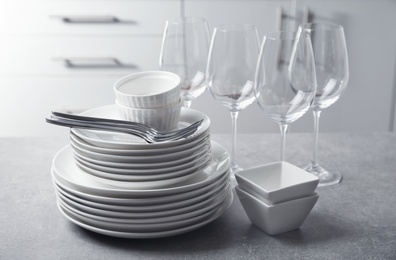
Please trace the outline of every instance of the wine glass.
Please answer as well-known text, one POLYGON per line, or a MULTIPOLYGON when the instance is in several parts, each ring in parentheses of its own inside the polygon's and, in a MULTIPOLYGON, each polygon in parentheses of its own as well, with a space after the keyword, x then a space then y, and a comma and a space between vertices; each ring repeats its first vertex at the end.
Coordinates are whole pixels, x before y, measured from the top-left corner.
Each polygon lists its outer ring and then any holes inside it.
POLYGON ((205 19, 196 17, 180 17, 167 20, 163 36, 159 63, 160 69, 172 72, 180 76, 181 80, 181 97, 184 107, 190 107, 192 100, 196 98, 204 92, 206 88, 205 79, 205 73, 210 39, 208 23, 205 19))
POLYGON ((231 159, 231 177, 235 185, 235 173, 241 169, 236 162, 236 145, 237 117, 239 112, 254 102, 254 81, 255 69, 259 52, 259 39, 257 26, 245 24, 228 24, 215 27, 212 37, 209 53, 206 76, 209 89, 214 98, 229 110, 231 114, 233 134, 231 159))
POLYGON ((319 120, 322 110, 330 106, 336 102, 345 89, 349 78, 348 58, 345 37, 343 27, 337 24, 317 23, 304 24, 299 26, 299 31, 309 34, 312 41, 312 45, 314 53, 317 83, 317 92, 312 106, 314 118, 314 147, 313 158, 311 162, 305 169, 320 178, 319 186, 327 186, 339 183, 343 177, 338 171, 330 172, 320 166, 317 160, 318 139, 319 125, 319 120))
POLYGON ((289 124, 303 116, 310 107, 314 98, 316 89, 316 85, 314 60, 312 48, 308 34, 297 33, 293 32, 280 31, 270 33, 264 36, 257 66, 255 85, 255 93, 257 102, 270 118, 279 124, 281 132, 281 140, 280 159, 284 162, 285 152, 285 142, 286 132, 289 124))

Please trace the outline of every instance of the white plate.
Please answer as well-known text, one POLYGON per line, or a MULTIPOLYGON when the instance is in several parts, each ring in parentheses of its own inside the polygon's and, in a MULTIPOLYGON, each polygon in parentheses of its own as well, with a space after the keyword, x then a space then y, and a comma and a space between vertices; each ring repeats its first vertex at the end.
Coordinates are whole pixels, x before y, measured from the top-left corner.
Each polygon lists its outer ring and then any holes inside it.
POLYGON ((166 154, 188 149, 194 147, 198 144, 202 142, 210 140, 210 135, 208 131, 187 143, 182 144, 175 146, 159 148, 143 149, 117 149, 107 148, 95 146, 91 144, 86 142, 77 136, 71 131, 70 137, 72 142, 79 145, 80 147, 93 152, 106 154, 117 155, 134 155, 138 156, 147 155, 166 154))
POLYGON ((82 170, 96 178, 97 181, 103 183, 107 185, 116 187, 120 188, 133 189, 155 189, 167 187, 171 186, 190 179, 197 175, 211 163, 211 156, 206 157, 206 158, 190 169, 174 172, 177 176, 173 177, 165 174, 155 175, 138 176, 134 175, 122 175, 109 173, 92 169, 75 160, 75 162, 82 170))
POLYGON ((135 176, 124 176, 106 173, 91 169, 83 165, 77 161, 74 157, 73 152, 70 146, 66 146, 58 153, 57 157, 59 162, 54 164, 55 171, 59 168, 63 167, 66 165, 70 166, 75 165, 82 172, 91 176, 90 178, 109 187, 121 188, 128 189, 153 189, 164 188, 169 187, 188 180, 201 173, 202 170, 212 163, 212 159, 210 156, 205 158, 205 160, 201 162, 196 166, 189 171, 183 171, 184 174, 180 175, 180 171, 178 172, 179 176, 166 179, 154 180, 138 181, 134 181, 130 180, 135 176), (110 176, 114 178, 118 176, 124 180, 118 180, 110 179, 110 176))
POLYGON ((102 210, 82 205, 68 198, 58 190, 57 195, 58 200, 66 207, 77 214, 90 218, 103 221, 118 223, 145 224, 171 222, 194 217, 203 214, 220 206, 220 205, 229 195, 231 191, 231 185, 227 185, 218 191, 211 197, 199 203, 190 205, 185 207, 168 210, 149 212, 123 212, 102 210))
POLYGON ((86 205, 108 210, 114 210, 123 211, 124 207, 131 208, 130 210, 138 211, 140 209, 148 212, 169 209, 173 207, 181 207, 198 202, 205 198, 209 197, 212 193, 212 191, 216 189, 229 179, 229 173, 222 174, 221 178, 199 188, 181 193, 170 195, 155 197, 141 197, 137 196, 129 197, 109 197, 96 195, 82 192, 58 177, 56 175, 52 169, 52 175, 54 184, 73 197, 83 200, 86 205))
POLYGON ((86 162, 88 162, 100 166, 116 169, 122 170, 129 169, 127 170, 134 169, 149 169, 151 170, 158 169, 161 171, 166 171, 167 168, 176 167, 184 164, 202 156, 206 153, 210 153, 210 143, 203 148, 194 152, 194 153, 189 156, 183 156, 177 160, 161 162, 152 162, 144 163, 140 162, 136 163, 122 162, 109 162, 90 158, 76 152, 75 151, 75 155, 86 162))
POLYGON ((65 159, 60 155, 64 155, 63 151, 66 147, 59 151, 55 156, 53 160, 53 173, 57 179, 61 179, 71 187, 76 190, 91 194, 108 197, 134 197, 139 196, 143 197, 172 195, 173 194, 181 193, 201 188, 218 179, 228 170, 230 163, 228 154, 224 147, 212 141, 211 144, 212 152, 211 150, 212 159, 211 163, 203 170, 194 177, 184 182, 179 183, 167 188, 151 189, 136 189, 115 187, 104 183, 97 180, 98 178, 87 173, 80 169, 76 164, 74 158, 69 159, 65 159))
MULTIPOLYGON (((71 132, 86 142, 98 147, 116 149, 127 149, 131 150, 146 149, 155 149, 167 147, 177 146, 191 142, 198 138, 203 134, 209 132, 210 120, 206 115, 196 110, 185 108, 183 108, 181 112, 178 127, 181 128, 185 127, 199 120, 204 119, 201 125, 195 133, 187 138, 174 141, 153 143, 148 144, 142 139, 132 135, 122 133, 72 128, 71 132)), ((115 119, 121 119, 116 105, 109 105, 91 109, 80 114, 85 116, 115 119)))
MULTIPOLYGON (((186 208, 192 205, 196 205, 202 202, 207 200, 211 197, 218 193, 226 187, 229 183, 229 177, 225 175, 225 178, 220 179, 215 185, 211 185, 210 189, 201 194, 195 196, 179 199, 180 195, 178 196, 167 196, 159 198, 152 198, 140 199, 140 202, 144 201, 148 204, 141 203, 137 205, 134 203, 126 204, 108 204, 108 201, 106 200, 107 203, 95 202, 79 197, 74 194, 69 192, 54 182, 54 186, 55 190, 68 198, 81 205, 86 206, 93 209, 86 211, 94 214, 98 214, 96 210, 105 210, 107 214, 106 216, 117 216, 119 212, 152 212, 165 211, 182 208, 186 208), (166 202, 158 204, 153 204, 153 200, 155 202, 166 197, 166 202)), ((125 202, 125 199, 122 201, 125 202)))
POLYGON ((177 161, 186 156, 193 156, 196 152, 206 148, 211 145, 209 140, 206 142, 200 143, 195 147, 185 150, 183 150, 167 154, 147 155, 139 156, 129 155, 131 156, 119 155, 115 155, 98 153, 83 149, 74 143, 70 142, 74 152, 81 156, 92 159, 106 162, 125 163, 155 163, 159 164, 168 162, 177 161))
POLYGON ((182 228, 187 226, 196 224, 204 220, 214 213, 217 209, 210 211, 198 216, 188 219, 173 222, 161 223, 140 224, 122 223, 118 223, 96 220, 76 213, 68 208, 58 200, 58 205, 62 206, 62 209, 72 215, 77 219, 95 227, 116 231, 125 232, 143 232, 141 233, 150 232, 155 232, 166 231, 174 229, 182 228))
POLYGON ((191 161, 182 164, 164 168, 145 169, 135 168, 120 168, 104 166, 93 163, 82 158, 75 154, 75 159, 82 164, 87 167, 92 169, 114 175, 120 175, 125 177, 132 176, 136 176, 136 178, 132 179, 137 181, 142 180, 152 180, 165 179, 169 178, 176 177, 187 174, 193 168, 205 161, 211 158, 210 149, 208 149, 200 152, 196 157, 191 159, 191 161))
MULTIPOLYGON (((161 172, 155 171, 159 174, 154 174, 148 170, 136 170, 132 169, 130 170, 124 169, 123 173, 119 173, 117 169, 99 166, 93 164, 87 163, 77 157, 75 158, 77 165, 85 171, 95 176, 106 179, 111 180, 121 181, 128 182, 149 182, 167 180, 173 179, 180 178, 187 176, 190 176, 196 172, 205 168, 210 163, 211 159, 210 153, 201 158, 199 158, 185 165, 180 165, 179 169, 174 169, 174 171, 161 172)), ((118 185, 118 182, 114 184, 118 185)))
POLYGON ((218 208, 214 214, 198 223, 186 226, 186 227, 169 230, 165 231, 153 232, 128 232, 116 231, 94 226, 77 218, 71 214, 65 211, 58 205, 60 212, 68 219, 72 222, 88 230, 105 235, 116 237, 127 238, 137 238, 141 239, 156 238, 171 236, 185 233, 194 230, 203 226, 217 219, 231 206, 233 198, 233 193, 230 193, 230 195, 222 206, 218 208))
MULTIPOLYGON (((102 161, 96 160, 92 160, 86 157, 80 155, 76 153, 74 153, 76 159, 84 164, 88 167, 101 171, 117 174, 130 175, 154 175, 170 173, 182 170, 186 168, 192 167, 209 156, 210 158, 210 144, 202 150, 196 152, 193 156, 187 156, 187 160, 183 159, 182 161, 178 160, 179 162, 169 166, 158 167, 159 163, 148 163, 144 164, 134 163, 110 163, 107 165, 102 161), (151 164, 154 167, 150 167, 151 164)), ((165 162, 164 165, 168 163, 165 162)))

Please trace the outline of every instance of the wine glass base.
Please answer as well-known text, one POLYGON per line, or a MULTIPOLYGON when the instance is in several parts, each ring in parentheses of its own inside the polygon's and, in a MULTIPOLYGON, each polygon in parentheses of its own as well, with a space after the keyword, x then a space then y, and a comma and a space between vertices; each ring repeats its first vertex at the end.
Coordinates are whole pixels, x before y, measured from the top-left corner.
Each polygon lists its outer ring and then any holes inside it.
POLYGON ((342 179, 342 175, 337 171, 334 171, 330 172, 318 165, 314 165, 310 164, 308 166, 304 168, 306 171, 318 177, 319 178, 319 182, 318 187, 332 186, 333 185, 340 183, 342 179))

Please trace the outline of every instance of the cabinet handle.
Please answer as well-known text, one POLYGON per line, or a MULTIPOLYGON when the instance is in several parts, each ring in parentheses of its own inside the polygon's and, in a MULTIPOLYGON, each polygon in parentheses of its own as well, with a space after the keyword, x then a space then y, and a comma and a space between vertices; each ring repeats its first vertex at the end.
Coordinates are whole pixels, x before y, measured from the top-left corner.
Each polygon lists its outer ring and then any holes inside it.
POLYGON ((58 16, 54 15, 49 17, 54 18, 56 18, 61 20, 65 23, 90 23, 95 24, 93 23, 106 24, 111 24, 123 22, 120 19, 115 16, 99 15, 60 15, 58 16))
POLYGON ((276 26, 278 31, 282 31, 283 27, 282 25, 283 21, 284 14, 283 16, 283 11, 282 7, 278 7, 277 9, 276 16, 276 26))
POLYGON ((61 57, 59 58, 53 58, 54 61, 60 61, 64 63, 65 67, 74 69, 93 68, 132 68, 137 69, 138 67, 136 65, 132 64, 127 64, 122 62, 118 59, 114 57, 61 57))
POLYGON ((303 23, 311 23, 313 19, 313 15, 310 10, 309 7, 305 7, 303 10, 302 24, 303 23))
MULTIPOLYGON (((276 18, 276 24, 277 30, 281 31, 289 29, 295 30, 295 23, 299 21, 300 21, 300 16, 297 15, 296 11, 291 11, 293 15, 289 15, 285 13, 282 7, 278 7, 277 9, 276 18), (286 27, 288 28, 284 28, 284 20, 286 20, 286 22, 289 22, 286 27)), ((304 24, 305 23, 311 23, 313 19, 313 14, 310 10, 309 7, 305 7, 302 12, 301 22, 304 24)))

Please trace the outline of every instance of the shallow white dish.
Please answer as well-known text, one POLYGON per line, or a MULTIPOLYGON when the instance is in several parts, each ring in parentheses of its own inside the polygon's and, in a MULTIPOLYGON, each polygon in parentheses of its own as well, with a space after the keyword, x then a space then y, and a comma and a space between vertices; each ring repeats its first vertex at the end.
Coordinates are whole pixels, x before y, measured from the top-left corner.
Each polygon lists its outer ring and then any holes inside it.
MULTIPOLYGON (((133 150, 146 149, 154 149, 177 146, 191 142, 200 137, 201 135, 209 133, 210 119, 205 114, 193 109, 182 108, 178 125, 178 128, 182 128, 203 119, 203 121, 201 125, 195 133, 187 138, 174 141, 154 143, 147 143, 142 139, 132 135, 121 133, 93 130, 89 130, 76 128, 72 128, 71 132, 86 142, 92 145, 105 148, 133 150)), ((122 119, 119 114, 116 105, 109 105, 107 106, 98 107, 81 113, 81 115, 87 116, 114 119, 122 119)))
POLYGON ((211 149, 209 144, 208 146, 195 152, 193 155, 183 158, 169 162, 149 163, 129 163, 107 162, 102 161, 89 158, 77 153, 73 153, 76 159, 86 164, 93 169, 104 171, 111 173, 117 174, 146 175, 151 175, 169 173, 193 166, 196 163, 203 160, 205 157, 210 156, 211 149))
POLYGON ((193 203, 197 203, 203 199, 207 198, 216 190, 227 182, 229 182, 229 173, 222 174, 220 178, 213 181, 202 187, 184 192, 171 195, 166 194, 157 196, 142 196, 134 194, 124 197, 119 196, 115 197, 97 195, 80 191, 80 189, 74 189, 74 187, 57 176, 52 169, 52 176, 54 184, 70 196, 80 199, 80 202, 83 201, 85 205, 91 206, 107 210, 111 210, 126 211, 137 211, 141 210, 146 212, 170 209, 189 205, 193 203))
POLYGON ((117 163, 141 163, 146 164, 148 163, 161 165, 161 164, 165 166, 171 162, 180 160, 184 157, 194 156, 197 152, 210 146, 210 139, 205 142, 199 143, 194 147, 184 150, 177 151, 170 153, 159 154, 151 155, 116 155, 99 153, 87 150, 81 147, 77 144, 71 141, 71 145, 75 153, 82 157, 89 158, 95 160, 104 162, 117 163))
POLYGON ((159 174, 142 174, 137 175, 129 174, 119 174, 95 169, 78 160, 75 161, 78 166, 84 171, 94 176, 98 177, 101 182, 118 187, 134 188, 136 186, 135 182, 137 182, 139 187, 143 186, 148 187, 164 187, 175 184, 179 182, 187 180, 197 174, 207 166, 211 161, 210 155, 204 157, 200 160, 190 167, 172 172, 159 174))
POLYGON ((202 170, 208 166, 211 162, 211 157, 207 157, 205 161, 200 162, 197 166, 189 171, 182 172, 184 174, 166 179, 142 180, 136 181, 136 175, 135 177, 135 181, 130 180, 135 176, 126 176, 123 178, 118 175, 105 173, 100 171, 91 169, 83 165, 76 160, 73 154, 73 152, 69 145, 58 152, 54 159, 54 165, 55 171, 62 168, 69 167, 74 170, 79 169, 81 175, 82 173, 90 175, 90 179, 98 183, 101 183, 109 187, 121 188, 126 189, 155 189, 167 187, 171 186, 184 181, 188 180, 201 173, 202 170), (115 180, 114 178, 117 176, 124 180, 115 180), (111 175, 112 175, 113 179, 110 179, 111 175), (71 167, 75 166, 74 169, 71 167))
POLYGON ((265 232, 270 235, 275 235, 294 230, 299 228, 303 223, 316 203, 319 197, 316 193, 310 196, 288 201, 274 205, 269 205, 257 198, 236 186, 235 189, 241 203, 251 222, 256 226, 265 232))
POLYGON ((210 142, 210 136, 208 132, 206 132, 196 138, 190 142, 175 146, 165 147, 160 148, 140 149, 137 150, 133 149, 124 149, 108 148, 97 146, 91 144, 86 142, 75 135, 71 132, 70 134, 71 142, 75 143, 85 150, 105 154, 116 155, 131 156, 129 155, 142 156, 151 155, 166 154, 180 151, 189 149, 194 147, 204 142, 210 142))
POLYGON ((60 212, 68 219, 72 222, 82 227, 91 231, 105 235, 117 237, 128 238, 137 238, 141 239, 146 238, 157 238, 171 236, 185 233, 194 230, 207 224, 215 220, 219 217, 231 206, 233 198, 231 192, 229 198, 211 215, 195 224, 190 225, 180 228, 170 230, 154 232, 140 232, 120 231, 116 231, 101 227, 93 225, 88 222, 84 221, 65 211, 58 205, 60 212))
POLYGON ((150 224, 148 223, 161 223, 182 220, 200 215, 216 208, 228 197, 231 191, 231 185, 228 185, 223 186, 214 194, 208 198, 198 203, 195 203, 184 207, 147 212, 142 211, 136 212, 130 211, 126 212, 124 211, 104 210, 91 207, 79 203, 62 194, 61 190, 57 190, 57 198, 68 208, 76 213, 86 217, 104 221, 119 223, 150 224))
POLYGON ((104 202, 92 201, 82 196, 79 196, 66 190, 55 182, 54 185, 55 190, 68 198, 81 205, 92 209, 86 211, 97 215, 97 210, 103 210, 107 213, 106 216, 119 217, 118 212, 152 212, 167 211, 175 209, 179 209, 179 213, 186 212, 189 210, 198 208, 200 203, 208 200, 226 188, 229 184, 229 178, 223 178, 213 185, 207 190, 206 190, 201 194, 184 194, 183 198, 181 194, 156 198, 136 198, 129 202, 128 199, 115 199, 117 203, 121 200, 122 204, 110 204, 109 199, 113 199, 115 198, 108 198, 104 202), (139 203, 135 203, 137 199, 139 203))
POLYGON ((235 176, 240 188, 263 200, 266 204, 275 204, 294 199, 308 196, 313 194, 320 180, 315 176, 287 162, 277 162, 243 170, 236 173, 235 176))
POLYGON ((210 211, 198 216, 191 218, 172 222, 158 223, 141 224, 127 223, 120 223, 104 221, 91 218, 85 216, 77 213, 69 208, 65 207, 63 203, 58 204, 66 211, 73 216, 81 221, 83 221, 88 224, 101 228, 106 229, 123 232, 157 232, 164 231, 181 228, 198 223, 204 220, 217 211, 217 209, 210 211))
POLYGON ((177 165, 161 168, 142 168, 138 167, 136 168, 132 167, 128 168, 123 167, 121 168, 104 166, 100 164, 93 163, 85 158, 74 154, 76 161, 91 169, 103 172, 112 175, 110 178, 114 175, 114 176, 125 177, 127 178, 132 177, 131 179, 125 179, 126 181, 131 180, 139 181, 150 180, 155 180, 171 178, 181 176, 187 174, 193 170, 193 168, 201 164, 206 161, 210 160, 210 148, 203 150, 195 156, 188 161, 177 165))
POLYGON ((211 150, 212 159, 211 163, 204 169, 194 177, 184 182, 181 182, 169 187, 159 188, 151 188, 137 187, 137 189, 116 187, 99 181, 97 177, 91 175, 81 170, 76 164, 73 158, 72 159, 68 158, 64 159, 60 156, 66 147, 59 151, 54 157, 52 166, 54 174, 58 180, 60 179, 74 189, 87 193, 103 196, 116 197, 145 196, 159 196, 170 195, 189 191, 201 188, 206 185, 221 178, 227 171, 229 167, 229 156, 225 148, 213 141, 211 143, 212 152, 211 150))

